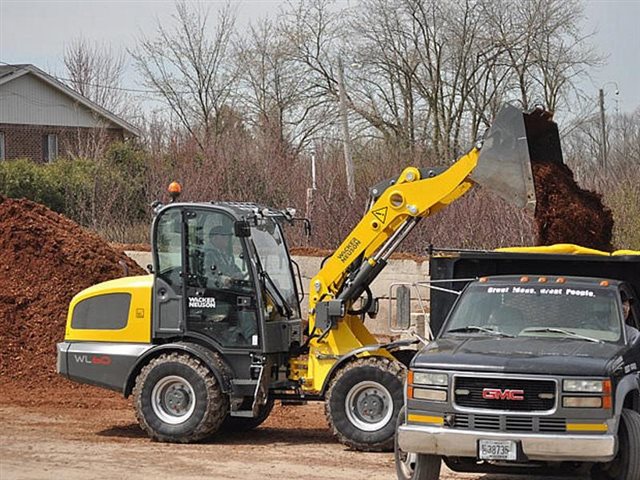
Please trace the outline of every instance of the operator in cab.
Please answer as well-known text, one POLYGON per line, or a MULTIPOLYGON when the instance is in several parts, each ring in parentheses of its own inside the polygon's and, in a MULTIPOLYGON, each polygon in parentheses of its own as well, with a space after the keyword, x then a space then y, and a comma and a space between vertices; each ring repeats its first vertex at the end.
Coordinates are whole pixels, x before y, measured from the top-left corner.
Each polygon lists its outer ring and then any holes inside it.
POLYGON ((635 343, 640 335, 640 331, 632 325, 631 312, 631 299, 627 298, 623 295, 622 302, 622 310, 625 326, 626 333, 629 343, 635 343))
POLYGON ((208 237, 208 243, 205 254, 205 264, 210 272, 207 276, 213 284, 209 287, 228 288, 232 284, 234 280, 243 280, 247 278, 246 268, 244 272, 236 263, 231 243, 232 233, 231 229, 222 225, 218 225, 211 228, 208 237))

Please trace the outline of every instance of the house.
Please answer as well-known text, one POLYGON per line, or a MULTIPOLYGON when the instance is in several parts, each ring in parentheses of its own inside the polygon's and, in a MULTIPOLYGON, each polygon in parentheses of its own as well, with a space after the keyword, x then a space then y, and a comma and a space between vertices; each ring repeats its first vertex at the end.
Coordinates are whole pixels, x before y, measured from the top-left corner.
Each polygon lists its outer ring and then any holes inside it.
POLYGON ((98 142, 103 145, 138 137, 137 129, 121 118, 99 106, 33 65, 0 65, 0 160, 20 158, 28 158, 38 162, 50 162, 60 155, 77 154, 87 151, 87 145, 94 145, 98 142))

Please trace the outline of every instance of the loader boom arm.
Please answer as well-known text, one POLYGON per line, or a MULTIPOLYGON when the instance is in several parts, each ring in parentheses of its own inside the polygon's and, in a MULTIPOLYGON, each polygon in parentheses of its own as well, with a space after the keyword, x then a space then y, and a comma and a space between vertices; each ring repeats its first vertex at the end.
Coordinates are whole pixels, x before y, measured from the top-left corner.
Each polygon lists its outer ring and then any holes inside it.
POLYGON ((437 212, 463 195, 472 187, 473 183, 469 176, 477 164, 479 150, 474 148, 442 173, 409 167, 404 170, 393 185, 389 187, 380 195, 360 221, 331 256, 311 282, 309 307, 310 313, 310 330, 314 327, 315 307, 319 301, 330 299, 340 299, 348 308, 356 300, 384 267, 388 258, 397 248, 419 219, 437 212), (354 270, 352 265, 362 258, 361 264, 354 270))
POLYGON ((434 214, 462 196, 474 185, 482 185, 512 204, 531 209, 535 207, 535 196, 529 151, 535 151, 540 146, 559 145, 556 125, 550 121, 550 115, 542 110, 525 113, 507 104, 498 114, 481 147, 472 149, 447 168, 430 169, 406 168, 396 180, 374 189, 369 208, 363 217, 311 280, 309 302, 309 350, 307 359, 293 359, 290 363, 290 378, 299 381, 304 391, 323 393, 337 366, 353 355, 391 357, 390 353, 379 345, 377 340, 364 325, 362 313, 372 305, 366 305, 358 310, 353 310, 354 303, 365 291, 369 300, 373 299, 369 286, 386 265, 389 258, 420 219, 434 214))

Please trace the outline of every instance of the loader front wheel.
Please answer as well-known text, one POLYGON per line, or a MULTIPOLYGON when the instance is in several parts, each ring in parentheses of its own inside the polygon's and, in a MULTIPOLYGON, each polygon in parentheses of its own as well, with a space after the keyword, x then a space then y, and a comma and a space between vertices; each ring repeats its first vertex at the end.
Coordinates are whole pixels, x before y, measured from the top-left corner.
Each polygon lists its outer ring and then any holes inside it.
POLYGON ((396 418, 403 405, 403 369, 397 362, 381 357, 368 357, 355 360, 343 367, 332 380, 326 397, 325 410, 329 423, 335 436, 344 444, 354 449, 364 451, 393 451, 396 418))
POLYGON ((151 360, 141 371, 137 378, 133 393, 133 401, 137 419, 141 426, 152 439, 163 442, 184 443, 196 442, 212 434, 219 429, 228 412, 228 401, 210 369, 197 358, 183 353, 168 353, 151 360))

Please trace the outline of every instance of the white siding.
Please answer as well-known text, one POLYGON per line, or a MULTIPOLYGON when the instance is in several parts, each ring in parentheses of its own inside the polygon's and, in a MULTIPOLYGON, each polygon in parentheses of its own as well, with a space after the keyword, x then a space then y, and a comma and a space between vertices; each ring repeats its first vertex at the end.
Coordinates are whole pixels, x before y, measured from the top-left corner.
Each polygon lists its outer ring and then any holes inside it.
POLYGON ((114 127, 115 125, 81 105, 77 104, 73 99, 31 74, 26 74, 19 78, 6 83, 0 86, 0 123, 81 127, 114 127))

